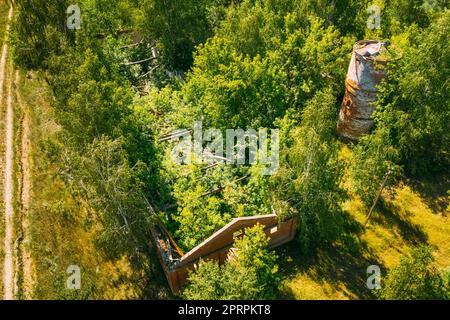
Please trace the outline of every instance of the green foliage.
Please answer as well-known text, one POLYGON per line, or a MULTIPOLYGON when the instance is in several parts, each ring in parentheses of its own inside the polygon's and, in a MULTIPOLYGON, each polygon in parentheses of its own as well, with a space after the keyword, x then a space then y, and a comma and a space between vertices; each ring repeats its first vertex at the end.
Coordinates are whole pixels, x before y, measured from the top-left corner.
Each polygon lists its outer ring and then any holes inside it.
POLYGON ((449 32, 450 12, 446 11, 436 18, 424 32, 419 34, 415 32, 410 35, 409 43, 405 46, 403 59, 393 66, 388 83, 384 85, 378 104, 378 114, 376 118, 378 127, 388 128, 392 137, 394 147, 398 149, 401 163, 405 165, 407 171, 414 174, 419 175, 445 170, 450 164, 448 149, 450 142, 450 132, 449 128, 450 116, 449 94, 450 90, 448 81, 450 54, 449 46, 441 45, 449 42, 449 32))
POLYGON ((18 65, 29 68, 47 68, 53 65, 47 60, 55 55, 61 56, 83 44, 87 47, 95 43, 100 38, 105 38, 109 35, 117 36, 117 32, 128 28, 134 24, 137 7, 134 1, 122 0, 84 0, 77 3, 81 9, 81 30, 68 30, 67 25, 68 14, 66 12, 69 5, 74 4, 70 1, 64 0, 50 1, 20 0, 15 3, 15 15, 13 27, 12 41, 15 53, 15 61, 18 65))
POLYGON ((133 19, 130 15, 133 11, 134 4, 127 1, 86 1, 81 2, 82 12, 82 28, 76 33, 77 45, 57 51, 49 51, 45 61, 49 72, 48 79, 56 99, 55 103, 57 119, 64 129, 61 135, 66 141, 64 152, 71 156, 64 159, 70 171, 69 182, 73 183, 77 195, 87 202, 94 216, 93 221, 100 224, 102 229, 97 240, 109 255, 116 257, 127 251, 127 247, 137 248, 145 246, 148 229, 147 205, 144 200, 146 194, 154 194, 158 161, 151 140, 152 132, 137 116, 137 111, 133 109, 134 91, 122 71, 117 47, 123 43, 115 37, 116 32, 132 24, 133 19), (108 168, 100 167, 103 165, 112 165, 108 168), (96 39, 99 34, 103 40, 96 39))
MULTIPOLYGON (((239 127, 268 127, 278 118, 283 116, 288 108, 301 108, 305 101, 313 96, 315 91, 332 86, 338 91, 343 89, 338 84, 344 81, 348 60, 346 53, 350 51, 352 40, 346 37, 341 38, 337 29, 332 26, 326 26, 324 21, 313 17, 309 19, 309 24, 305 26, 297 12, 289 12, 285 21, 278 21, 273 17, 279 17, 279 13, 258 7, 249 9, 253 13, 259 15, 258 24, 264 31, 259 31, 261 37, 273 36, 263 40, 254 39, 249 43, 239 43, 239 39, 246 39, 254 34, 238 29, 246 26, 244 21, 240 27, 234 27, 236 20, 233 9, 223 24, 224 33, 219 33, 198 50, 193 68, 181 90, 185 102, 183 107, 176 110, 181 122, 188 116, 192 118, 203 118, 207 124, 218 128, 239 127), (242 33, 247 34, 246 38, 241 37, 242 33)), ((242 8, 247 8, 250 4, 245 1, 242 8)), ((249 22, 249 26, 255 27, 255 23, 249 22)))
POLYGON ((274 185, 276 189, 277 205, 282 210, 281 214, 286 216, 297 216, 299 220, 299 235, 302 249, 306 250, 336 238, 342 227, 342 214, 339 203, 344 199, 344 194, 339 185, 342 177, 342 168, 338 160, 338 154, 339 146, 335 136, 335 132, 337 109, 336 101, 329 89, 324 92, 318 92, 307 104, 302 114, 302 121, 300 127, 292 132, 293 146, 283 149, 281 157, 282 164, 279 172, 274 178, 274 185))
POLYGON ((177 234, 180 238, 181 245, 185 248, 190 249, 194 247, 223 226, 230 221, 232 216, 224 210, 225 203, 217 197, 213 196, 202 199, 203 190, 199 189, 183 193, 185 194, 181 202, 187 204, 180 209, 179 216, 175 217, 175 219, 180 225, 177 231, 177 234))
MULTIPOLYGON (((54 96, 54 105, 64 144, 52 150, 52 161, 64 158, 66 183, 72 187, 73 196, 88 212, 84 224, 95 229, 95 242, 115 260, 123 255, 134 258, 146 250, 150 223, 147 199, 157 209, 184 249, 189 250, 235 217, 276 212, 282 217, 299 217, 299 238, 302 249, 307 250, 334 241, 344 229, 341 202, 346 198, 342 188, 342 167, 338 160, 339 143, 335 135, 338 105, 343 93, 345 78, 353 42, 363 38, 389 38, 404 52, 402 60, 390 63, 390 80, 381 86, 376 116, 376 129, 354 148, 355 158, 350 169, 355 190, 368 207, 372 203, 387 172, 391 172, 388 187, 394 183, 402 170, 418 175, 445 170, 449 167, 450 120, 448 76, 449 68, 448 28, 450 17, 445 0, 437 0, 430 7, 427 1, 295 0, 143 0, 81 0, 82 28, 68 31, 66 24, 68 1, 17 0, 12 35, 15 62, 21 67, 44 69, 54 96), (205 126, 219 129, 277 127, 281 129, 281 169, 275 177, 261 177, 259 166, 218 166, 207 170, 199 164, 180 169, 168 161, 171 145, 156 142, 158 137, 176 129, 189 128, 200 119, 205 126), (382 11, 381 30, 367 30, 368 6, 378 4, 382 11), (171 76, 167 71, 183 71, 179 78, 171 76), (152 48, 157 48, 157 57, 152 59, 152 48)), ((222 267, 210 261, 201 263, 184 295, 191 298, 234 299, 273 298, 278 285, 274 255, 266 250, 267 240, 260 229, 252 229, 241 239, 236 240, 236 258, 222 267)), ((429 263, 424 253, 416 257, 423 264, 429 263)), ((67 220, 74 219, 72 210, 67 220)), ((83 296, 92 295, 91 288, 83 296)))
POLYGON ((139 163, 131 167, 127 160, 127 156, 119 140, 112 141, 105 138, 100 138, 92 143, 86 150, 86 155, 68 154, 66 161, 66 178, 71 185, 73 192, 86 202, 91 210, 91 223, 100 222, 102 229, 98 238, 98 243, 107 255, 118 258, 122 254, 127 252, 131 254, 146 247, 147 232, 151 222, 147 207, 147 203, 142 192, 142 183, 139 179, 140 171, 146 170, 144 164, 139 163))
POLYGON ((354 150, 354 158, 351 165, 350 170, 355 191, 360 197, 364 204, 368 207, 372 205, 380 190, 384 181, 384 187, 388 188, 396 182, 401 171, 400 167, 396 165, 398 158, 398 152, 393 145, 387 129, 381 126, 372 134, 361 139, 361 140, 354 150))
POLYGON ((258 225, 254 227, 246 229, 245 233, 243 237, 235 240, 235 250, 236 257, 234 262, 241 270, 241 272, 255 272, 256 276, 256 285, 259 291, 258 294, 258 298, 270 299, 275 297, 278 287, 280 279, 278 274, 278 267, 276 263, 277 257, 275 253, 268 251, 267 247, 269 243, 269 239, 264 232, 263 226, 258 225))
POLYGON ((450 270, 448 267, 447 269, 443 274, 443 279, 445 287, 445 291, 448 299, 450 299, 450 270))
POLYGON ((79 3, 81 10, 82 25, 76 36, 83 41, 90 42, 96 41, 97 38, 105 38, 109 35, 113 36, 117 36, 117 33, 123 32, 134 27, 137 23, 137 17, 139 10, 136 1, 124 0, 83 0, 79 3))
MULTIPOLYGON (((57 84, 53 87, 60 93, 68 97, 66 103, 60 106, 60 121, 76 140, 77 145, 83 145, 102 135, 108 135, 114 137, 118 136, 117 130, 119 125, 123 118, 131 113, 129 106, 132 102, 133 94, 131 90, 121 82, 116 70, 112 70, 113 66, 110 60, 106 57, 88 50, 85 54, 84 58, 80 66, 76 68, 73 77, 77 79, 75 86, 62 88, 57 84), (62 93, 57 89, 61 88, 62 93)), ((67 74, 63 73, 57 76, 52 82, 57 83, 67 74)), ((64 81, 61 83, 68 83, 64 81)))
POLYGON ((14 57, 15 63, 23 67, 30 68, 35 68, 45 66, 46 60, 50 53, 61 53, 61 49, 67 41, 73 41, 73 37, 68 34, 66 28, 66 10, 69 5, 69 1, 65 0, 46 1, 44 0, 20 0, 15 2, 15 16, 12 28, 12 42, 15 52, 14 57))
POLYGON ((177 222, 176 234, 182 247, 189 250, 196 246, 235 217, 248 216, 258 214, 267 214, 271 213, 268 197, 269 192, 266 178, 262 177, 260 172, 256 168, 248 172, 250 176, 246 181, 236 182, 235 177, 238 173, 238 169, 233 169, 228 166, 222 166, 204 171, 201 166, 192 166, 190 175, 179 177, 173 186, 173 192, 178 205, 178 212, 171 217, 177 222))
POLYGON ((442 11, 449 6, 445 0, 398 0, 396 1, 385 1, 384 23, 385 25, 384 30, 386 35, 390 35, 402 32, 403 29, 411 25, 417 25, 422 28, 426 28, 434 18, 437 13, 442 11))
POLYGON ((161 53, 162 61, 169 70, 188 70, 193 61, 193 53, 195 46, 203 42, 211 35, 213 26, 217 23, 217 18, 212 14, 219 14, 224 2, 221 0, 174 0, 170 1, 160 0, 144 0, 140 5, 142 12, 139 23, 139 28, 148 40, 157 42, 157 47, 161 53))
POLYGON ((387 278, 382 285, 383 287, 380 295, 382 299, 409 300, 442 299, 450 299, 450 291, 448 285, 438 271, 433 265, 434 259, 431 248, 426 246, 421 246, 412 250, 410 255, 402 257, 400 263, 389 272, 387 278))
POLYGON ((207 124, 219 128, 242 128, 249 127, 258 128, 267 125, 282 113, 284 108, 286 95, 283 87, 278 85, 282 81, 280 72, 277 68, 273 68, 267 61, 263 61, 260 57, 246 58, 234 51, 230 42, 220 38, 215 38, 207 43, 200 51, 195 63, 192 74, 188 76, 187 84, 182 88, 184 96, 189 106, 193 106, 197 117, 204 115, 207 124))
POLYGON ((220 266, 215 262, 209 261, 207 262, 201 261, 197 269, 189 275, 189 282, 183 293, 185 299, 206 300, 210 299, 219 300, 233 300, 242 299, 246 300, 255 299, 269 299, 274 298, 279 284, 279 278, 277 274, 278 268, 275 262, 277 258, 275 254, 266 249, 269 240, 265 234, 261 226, 259 225, 246 230, 244 236, 240 239, 235 239, 235 249, 233 249, 234 256, 225 265, 220 266))

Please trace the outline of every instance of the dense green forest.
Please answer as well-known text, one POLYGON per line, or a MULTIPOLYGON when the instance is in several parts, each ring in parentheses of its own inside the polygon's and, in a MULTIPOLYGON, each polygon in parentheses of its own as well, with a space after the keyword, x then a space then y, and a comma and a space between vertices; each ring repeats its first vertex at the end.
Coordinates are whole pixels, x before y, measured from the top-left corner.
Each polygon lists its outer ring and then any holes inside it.
MULTIPOLYGON (((399 187, 410 181, 436 181, 440 186, 442 224, 448 226, 450 146, 450 31, 450 14, 447 1, 379 0, 371 1, 345 0, 78 0, 82 20, 77 28, 69 28, 68 20, 75 11, 67 11, 73 0, 16 0, 10 40, 15 65, 24 70, 32 70, 45 80, 54 123, 59 129, 41 141, 39 146, 47 169, 58 163, 49 184, 55 183, 57 191, 46 191, 45 206, 33 210, 44 219, 56 219, 58 228, 83 230, 79 246, 89 243, 84 250, 35 247, 36 254, 47 256, 72 252, 76 258, 67 258, 54 262, 51 276, 36 277, 46 285, 35 290, 35 297, 43 298, 172 298, 150 238, 150 228, 161 220, 184 252, 189 251, 236 217, 277 213, 280 219, 298 217, 297 237, 286 250, 268 250, 268 239, 260 227, 251 228, 235 243, 237 258, 223 265, 204 260, 190 275, 188 284, 180 296, 187 299, 271 299, 285 297, 283 287, 289 277, 286 265, 289 258, 301 263, 338 244, 344 244, 346 254, 358 259, 354 249, 363 230, 363 221, 356 219, 345 205, 351 199, 358 199, 361 212, 369 212, 388 171, 384 192, 393 197, 399 187), (223 133, 228 129, 268 128, 279 129, 279 170, 273 175, 263 175, 263 165, 214 165, 192 162, 186 165, 175 164, 172 156, 174 143, 160 138, 181 129, 192 130, 198 120, 204 128, 214 128, 223 133), (357 143, 348 143, 340 139, 336 131, 339 110, 344 96, 346 76, 354 42, 363 39, 387 40, 402 53, 402 58, 389 63, 389 79, 379 87, 374 129, 357 143), (81 291, 64 290, 65 261, 80 259, 87 269, 81 291), (380 28, 369 28, 372 4, 381 9, 380 28), (86 257, 91 244, 96 257, 86 257), (344 161, 345 152, 351 154, 351 161, 344 161)), ((385 299, 450 298, 450 255, 448 243, 438 250, 447 258, 437 266, 435 262, 435 246, 423 241, 410 246, 399 263, 389 265, 382 289, 355 296, 385 299)), ((46 272, 45 258, 35 258, 36 270, 46 272)), ((379 216, 386 209, 388 201, 382 199, 375 204, 379 216)), ((56 240, 70 243, 76 232, 56 240)))

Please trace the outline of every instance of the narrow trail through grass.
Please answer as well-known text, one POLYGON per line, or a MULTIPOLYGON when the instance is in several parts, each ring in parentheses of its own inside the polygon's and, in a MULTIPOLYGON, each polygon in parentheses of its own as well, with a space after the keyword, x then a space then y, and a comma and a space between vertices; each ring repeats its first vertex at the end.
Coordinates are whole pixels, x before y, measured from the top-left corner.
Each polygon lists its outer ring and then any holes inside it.
MULTIPOLYGON (((14 157, 13 152, 13 136, 14 118, 12 102, 12 84, 11 81, 6 84, 8 88, 6 102, 7 107, 6 124, 6 141, 5 164, 4 196, 5 208, 5 221, 4 258, 3 282, 4 290, 4 296, 5 300, 12 300, 14 295, 13 286, 14 271, 13 260, 13 246, 12 242, 13 234, 13 180, 13 161, 14 157)), ((12 18, 13 10, 11 6, 8 16, 8 24, 6 28, 6 34, 3 46, 2 55, 0 63, 0 88, 4 86, 6 72, 7 68, 6 66, 8 54, 8 47, 7 38, 10 26, 9 24, 12 18)), ((0 96, 4 97, 4 90, 1 88, 0 96)), ((0 101, 0 105, 1 105, 3 98, 0 101)))

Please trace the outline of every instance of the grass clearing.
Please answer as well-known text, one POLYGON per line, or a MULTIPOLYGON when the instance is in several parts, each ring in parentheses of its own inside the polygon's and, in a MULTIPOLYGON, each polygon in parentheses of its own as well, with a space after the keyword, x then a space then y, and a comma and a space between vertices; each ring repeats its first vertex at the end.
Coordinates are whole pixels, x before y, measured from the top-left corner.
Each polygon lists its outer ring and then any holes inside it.
MULTIPOLYGON (((410 249, 419 244, 428 244, 434 248, 437 268, 444 270, 450 267, 450 216, 447 208, 449 200, 447 193, 449 185, 445 177, 437 177, 434 181, 420 182, 403 181, 391 192, 383 192, 382 197, 374 212, 366 231, 362 227, 368 211, 357 197, 351 191, 351 182, 346 175, 344 185, 349 194, 349 199, 342 205, 350 220, 354 222, 354 232, 344 236, 344 240, 320 251, 314 256, 306 258, 297 253, 296 244, 292 243, 280 250, 281 269, 286 279, 283 283, 282 297, 288 299, 366 299, 375 297, 366 286, 366 268, 373 264, 380 265, 383 274, 398 263, 402 255, 408 253, 410 249)), ((349 147, 344 146, 341 153, 342 161, 351 162, 352 153, 349 147)))

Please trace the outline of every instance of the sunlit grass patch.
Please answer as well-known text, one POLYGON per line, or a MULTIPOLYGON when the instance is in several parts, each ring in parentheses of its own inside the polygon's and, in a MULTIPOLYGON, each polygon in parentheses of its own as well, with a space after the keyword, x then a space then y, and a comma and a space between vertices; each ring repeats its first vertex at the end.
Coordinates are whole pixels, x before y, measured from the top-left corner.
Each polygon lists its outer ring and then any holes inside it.
MULTIPOLYGON (((288 250, 289 254, 281 254, 281 264, 285 269, 286 278, 282 288, 282 297, 293 299, 364 299, 373 297, 365 285, 367 276, 363 267, 368 267, 371 263, 380 265, 384 272, 398 263, 402 255, 407 253, 414 247, 420 244, 429 244, 435 249, 436 264, 442 271, 450 266, 450 218, 446 210, 447 204, 440 206, 441 210, 429 207, 434 203, 434 199, 430 199, 429 194, 417 191, 410 185, 405 182, 401 183, 392 190, 383 192, 382 196, 365 230, 363 228, 369 209, 364 206, 362 202, 352 190, 352 182, 346 171, 343 185, 350 198, 342 204, 342 209, 362 228, 352 235, 358 240, 351 243, 336 243, 336 250, 326 250, 326 254, 320 252, 313 257, 304 257, 295 254, 296 250, 295 244, 289 246, 288 250), (346 254, 347 247, 353 250, 351 255, 346 254)), ((426 183, 432 190, 433 195, 446 194, 445 185, 440 180, 426 183)), ((340 154, 340 159, 348 164, 353 159, 351 148, 344 146, 340 154)))

